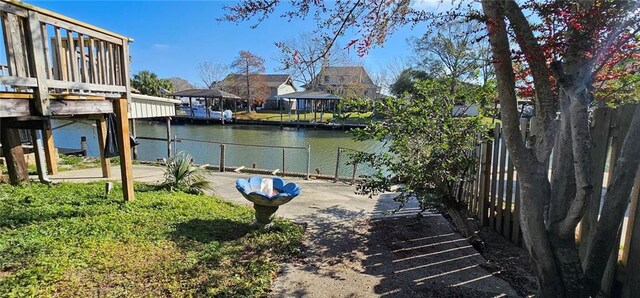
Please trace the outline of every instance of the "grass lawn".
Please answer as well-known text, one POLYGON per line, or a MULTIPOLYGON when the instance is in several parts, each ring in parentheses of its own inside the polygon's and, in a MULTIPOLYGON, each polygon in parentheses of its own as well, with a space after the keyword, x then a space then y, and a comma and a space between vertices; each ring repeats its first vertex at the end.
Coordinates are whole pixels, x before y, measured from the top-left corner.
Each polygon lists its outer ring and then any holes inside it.
POLYGON ((107 200, 103 198, 104 183, 78 184, 67 184, 48 186, 40 184, 17 187, 0 184, 0 297, 22 296, 59 296, 63 297, 114 296, 134 297, 233 296, 265 296, 281 263, 299 253, 303 231, 301 227, 279 219, 269 232, 252 227, 253 213, 251 209, 222 201, 216 198, 155 190, 152 186, 136 185, 136 200, 129 203, 122 203, 120 184, 116 186, 107 200))
MULTIPOLYGON (((235 118, 241 120, 250 120, 269 121, 280 122, 280 113, 277 111, 260 111, 249 113, 242 111, 234 114, 235 118)), ((349 117, 346 119, 346 123, 364 123, 366 118, 371 116, 372 112, 365 112, 363 113, 349 113, 349 117)), ((287 122, 290 121, 296 121, 297 117, 294 110, 289 118, 289 113, 283 113, 283 121, 287 122)), ((322 117, 323 122, 328 122, 332 120, 333 116, 332 112, 325 112, 323 118, 322 117)), ((314 113, 310 112, 306 114, 306 122, 313 121, 314 113)), ((300 117, 300 121, 305 121, 305 114, 301 112, 300 117)), ((320 122, 320 112, 317 112, 317 121, 320 122)))

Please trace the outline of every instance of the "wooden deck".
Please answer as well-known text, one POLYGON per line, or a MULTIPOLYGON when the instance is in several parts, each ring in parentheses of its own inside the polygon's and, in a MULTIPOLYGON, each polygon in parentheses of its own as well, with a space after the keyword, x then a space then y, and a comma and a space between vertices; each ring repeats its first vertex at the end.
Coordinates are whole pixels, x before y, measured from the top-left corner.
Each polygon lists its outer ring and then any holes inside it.
MULTIPOLYGON (((46 181, 46 174, 55 174, 57 170, 54 142, 50 122, 51 117, 94 119, 98 130, 100 148, 105 148, 106 128, 105 114, 115 114, 116 140, 119 148, 125 200, 133 199, 133 183, 131 171, 131 153, 129 142, 128 103, 131 99, 129 76, 129 46, 130 38, 53 12, 17 1, 1 0, 0 5, 0 21, 4 40, 3 44, 7 65, 0 67, 0 82, 5 92, 0 92, 0 137, 11 183, 18 183, 29 180, 24 159, 24 154, 17 129, 29 129, 35 146, 40 180, 46 181)), ((103 177, 111 176, 107 159, 102 157, 103 177)))

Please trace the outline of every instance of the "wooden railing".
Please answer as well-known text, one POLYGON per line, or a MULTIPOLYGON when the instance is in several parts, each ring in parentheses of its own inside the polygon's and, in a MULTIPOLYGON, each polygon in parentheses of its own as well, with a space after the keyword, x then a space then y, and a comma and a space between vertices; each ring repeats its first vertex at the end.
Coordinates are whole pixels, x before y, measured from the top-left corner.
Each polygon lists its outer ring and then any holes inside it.
POLYGON ((8 75, 3 71, 0 75, 0 82, 9 91, 35 92, 35 109, 42 115, 50 115, 49 102, 51 94, 70 93, 92 93, 108 97, 125 97, 129 92, 128 68, 129 68, 128 38, 61 15, 19 2, 1 1, 0 8, 4 45, 7 61, 8 75))

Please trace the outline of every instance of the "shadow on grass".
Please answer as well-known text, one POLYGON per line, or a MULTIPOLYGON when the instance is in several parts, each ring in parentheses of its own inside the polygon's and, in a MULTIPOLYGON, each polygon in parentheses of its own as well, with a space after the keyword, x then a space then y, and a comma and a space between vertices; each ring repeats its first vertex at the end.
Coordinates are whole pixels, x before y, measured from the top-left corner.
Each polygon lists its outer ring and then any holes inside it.
POLYGON ((170 234, 174 241, 179 242, 183 240, 190 240, 205 244, 215 241, 229 241, 238 239, 244 236, 253 230, 250 224, 243 222, 220 218, 221 219, 192 219, 188 221, 180 223, 176 226, 176 230, 170 234))

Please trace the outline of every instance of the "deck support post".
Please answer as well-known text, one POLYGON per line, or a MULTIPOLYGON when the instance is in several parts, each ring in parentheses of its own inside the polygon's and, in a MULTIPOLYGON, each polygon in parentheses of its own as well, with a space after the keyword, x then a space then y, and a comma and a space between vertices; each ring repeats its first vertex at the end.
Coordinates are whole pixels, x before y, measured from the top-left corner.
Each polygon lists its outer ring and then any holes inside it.
POLYGON ((57 152, 55 148, 53 136, 51 126, 50 120, 47 120, 45 124, 46 125, 42 132, 43 136, 44 148, 45 158, 47 166, 47 172, 49 175, 53 175, 57 174, 58 170, 58 157, 57 152))
POLYGON ((10 129, 6 123, 6 119, 0 123, 0 143, 2 143, 2 148, 7 167, 10 183, 16 185, 25 182, 29 182, 28 172, 20 137, 18 129, 10 129))
POLYGON ((42 183, 47 183, 51 182, 47 176, 47 172, 45 160, 45 156, 43 146, 42 138, 39 133, 39 131, 34 129, 35 130, 31 130, 31 134, 34 151, 34 153, 39 181, 42 183))
POLYGON ((110 178, 111 176, 110 159, 105 157, 106 137, 107 132, 106 121, 105 117, 100 119, 96 120, 97 133, 98 139, 101 164, 102 172, 102 178, 110 178))
POLYGON ((126 201, 132 201, 134 198, 132 162, 131 150, 129 134, 128 109, 128 102, 127 98, 122 98, 114 100, 114 110, 116 117, 116 126, 117 130, 116 137, 119 151, 121 175, 123 190, 123 196, 126 201))

